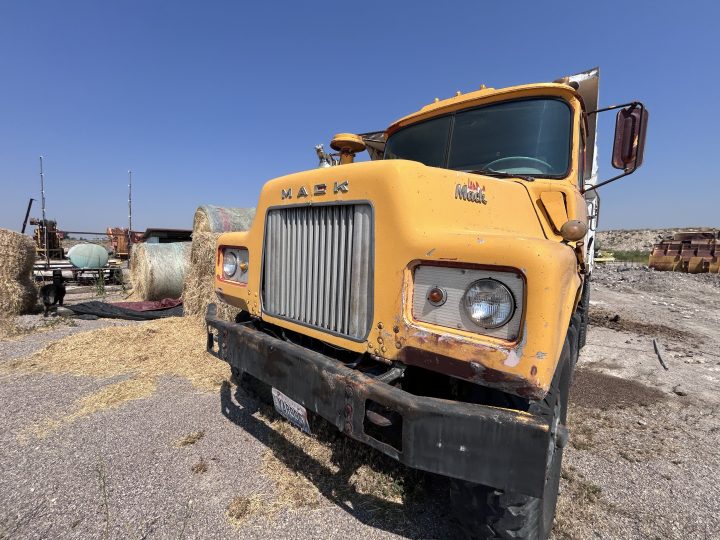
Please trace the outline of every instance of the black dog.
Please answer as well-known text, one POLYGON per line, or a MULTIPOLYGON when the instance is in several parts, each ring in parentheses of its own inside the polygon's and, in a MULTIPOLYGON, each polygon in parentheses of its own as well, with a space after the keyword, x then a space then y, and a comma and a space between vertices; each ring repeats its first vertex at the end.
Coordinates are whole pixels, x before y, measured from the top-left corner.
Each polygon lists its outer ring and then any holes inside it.
POLYGON ((44 285, 41 289, 41 293, 44 306, 44 316, 47 317, 51 306, 58 304, 63 307, 64 297, 66 293, 66 288, 64 284, 64 279, 61 270, 57 269, 53 271, 53 280, 52 284, 44 285))

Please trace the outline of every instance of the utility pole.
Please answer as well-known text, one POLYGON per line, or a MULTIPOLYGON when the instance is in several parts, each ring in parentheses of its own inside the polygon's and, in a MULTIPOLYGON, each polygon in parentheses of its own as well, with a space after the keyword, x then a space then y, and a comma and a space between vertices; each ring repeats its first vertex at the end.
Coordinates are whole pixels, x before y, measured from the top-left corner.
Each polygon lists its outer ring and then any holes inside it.
POLYGON ((132 245, 133 240, 132 227, 132 171, 128 169, 128 253, 130 252, 132 245))
POLYGON ((46 219, 46 214, 44 182, 43 159, 42 155, 39 157, 40 169, 41 195, 42 217, 42 225, 44 233, 44 248, 46 269, 50 268, 49 267, 49 260, 48 237, 48 233, 46 219))

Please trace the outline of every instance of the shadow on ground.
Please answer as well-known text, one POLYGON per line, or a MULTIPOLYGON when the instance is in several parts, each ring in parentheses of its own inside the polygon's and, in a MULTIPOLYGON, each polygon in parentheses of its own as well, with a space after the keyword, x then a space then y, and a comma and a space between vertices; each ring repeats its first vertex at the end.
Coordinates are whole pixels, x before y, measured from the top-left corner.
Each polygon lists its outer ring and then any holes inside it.
POLYGON ((239 386, 234 388, 226 380, 221 387, 220 398, 222 414, 268 448, 283 464, 309 481, 321 495, 365 525, 410 538, 461 538, 461 534, 452 521, 447 501, 447 479, 407 468, 373 449, 346 437, 322 419, 315 418, 311 424, 317 441, 331 452, 330 460, 319 460, 294 441, 274 429, 255 414, 259 413, 271 421, 279 418, 272 408, 246 395, 239 386), (361 490, 351 480, 360 468, 368 465, 387 480, 361 490))

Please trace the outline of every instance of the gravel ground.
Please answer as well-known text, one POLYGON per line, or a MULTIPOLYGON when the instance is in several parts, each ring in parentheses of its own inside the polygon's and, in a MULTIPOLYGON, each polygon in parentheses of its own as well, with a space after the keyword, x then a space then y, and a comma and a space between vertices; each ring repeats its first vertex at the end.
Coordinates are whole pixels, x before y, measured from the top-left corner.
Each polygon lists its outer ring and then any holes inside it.
POLYGON ((616 250, 639 251, 643 251, 647 252, 651 251, 654 244, 667 237, 670 237, 677 232, 696 231, 718 232, 718 228, 702 227, 693 227, 689 228, 659 229, 614 230, 598 231, 596 240, 598 249, 612 251, 616 250))
POLYGON ((571 442, 565 458, 562 489, 555 535, 559 538, 660 538, 665 539, 720 538, 720 498, 717 494, 720 466, 720 341, 716 330, 720 324, 720 275, 696 275, 656 272, 642 267, 607 266, 596 269, 591 294, 591 325, 571 393, 570 427, 571 442), (669 370, 662 369, 651 340, 656 339, 669 370))
MULTIPOLYGON (((418 482, 421 495, 397 500, 347 487, 348 477, 362 464, 350 462, 336 472, 278 429, 277 420, 227 382, 216 392, 204 392, 181 377, 162 377, 154 394, 83 417, 41 437, 30 428, 69 409, 75 401, 125 377, 105 379, 65 374, 0 374, 0 445, 0 538, 459 538, 459 534, 450 521, 442 479, 412 473, 401 479, 407 493, 418 482), (295 470, 298 476, 320 487, 318 504, 276 505, 272 512, 227 514, 232 502, 244 502, 251 508, 258 497, 274 498, 279 485, 265 465, 269 455, 295 470)), ((596 270, 592 292, 592 324, 574 382, 570 419, 571 443, 567 450, 554 538, 716 538, 720 525, 720 502, 716 487, 720 465, 720 395, 720 349, 717 336, 720 289, 718 277, 664 274, 639 268, 606 267, 596 270), (670 370, 662 369, 651 345, 656 337, 670 370)), ((117 321, 74 319, 0 342, 0 367, 64 336, 109 325, 140 324, 117 321)), ((320 444, 342 449, 345 456, 363 452, 356 446, 321 437, 320 444)), ((377 466, 383 468, 383 458, 377 455, 377 466)))

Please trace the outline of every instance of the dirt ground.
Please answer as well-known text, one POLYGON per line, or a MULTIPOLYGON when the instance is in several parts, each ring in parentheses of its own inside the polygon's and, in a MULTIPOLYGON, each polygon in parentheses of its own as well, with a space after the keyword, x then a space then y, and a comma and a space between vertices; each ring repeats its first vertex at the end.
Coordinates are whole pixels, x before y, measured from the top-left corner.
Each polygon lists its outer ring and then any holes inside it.
POLYGON ((719 229, 708 227, 692 227, 688 228, 658 229, 634 229, 608 230, 598 231, 596 240, 598 249, 609 251, 621 250, 622 251, 633 251, 650 252, 654 244, 679 232, 700 231, 717 233, 719 229))
MULTIPOLYGON (((442 479, 402 468, 382 456, 323 428, 311 439, 236 389, 225 365, 204 354, 203 326, 185 318, 141 323, 27 316, 5 323, 0 345, 0 538, 459 538, 459 533, 450 520, 442 479)), ((720 339, 718 335, 720 288, 719 276, 664 274, 636 267, 611 266, 597 269, 592 286, 591 329, 580 359, 571 395, 570 442, 566 452, 554 538, 719 538, 720 499, 717 495, 720 466, 720 339), (667 370, 662 367, 652 344, 658 342, 667 370)))

